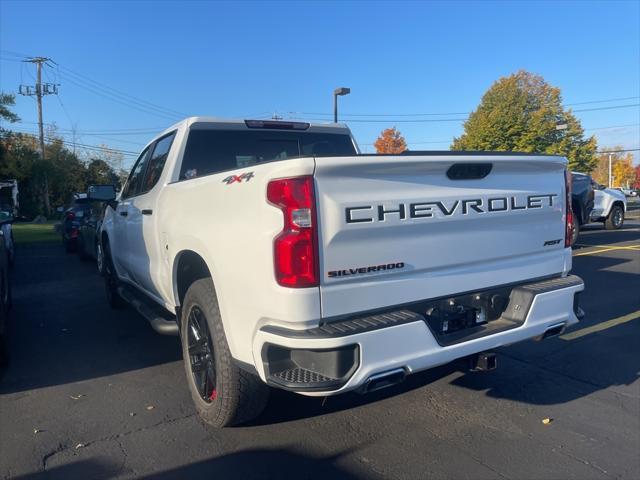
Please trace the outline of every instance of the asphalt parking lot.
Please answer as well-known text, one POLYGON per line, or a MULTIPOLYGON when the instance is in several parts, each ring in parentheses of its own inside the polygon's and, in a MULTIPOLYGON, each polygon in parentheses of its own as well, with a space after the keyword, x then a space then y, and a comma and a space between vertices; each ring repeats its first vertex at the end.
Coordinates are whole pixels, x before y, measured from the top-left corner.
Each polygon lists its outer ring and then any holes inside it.
POLYGON ((11 363, 0 375, 0 478, 78 478, 378 478, 559 479, 640 478, 640 215, 629 215, 624 230, 610 232, 597 225, 584 228, 574 252, 574 272, 585 280, 586 290, 581 299, 587 318, 563 336, 539 342, 527 342, 500 349, 498 370, 488 373, 464 373, 450 365, 412 376, 402 385, 367 396, 351 395, 322 399, 305 398, 279 391, 273 392, 267 411, 250 426, 215 431, 202 425, 195 415, 186 386, 178 339, 159 336, 133 310, 111 311, 105 301, 102 282, 93 264, 80 262, 76 255, 65 255, 58 244, 20 247, 14 277, 14 305, 9 334, 11 363))

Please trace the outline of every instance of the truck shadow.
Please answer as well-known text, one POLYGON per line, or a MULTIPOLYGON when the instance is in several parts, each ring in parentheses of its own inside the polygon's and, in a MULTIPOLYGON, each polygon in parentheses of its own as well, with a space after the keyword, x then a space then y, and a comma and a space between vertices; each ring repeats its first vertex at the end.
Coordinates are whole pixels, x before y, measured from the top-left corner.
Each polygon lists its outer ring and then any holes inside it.
MULTIPOLYGON (((353 480, 363 478, 371 478, 371 472, 351 472, 337 465, 338 461, 351 451, 342 452, 337 455, 325 457, 316 457, 287 449, 256 449, 254 450, 242 450, 167 470, 155 472, 145 475, 134 475, 139 479, 171 480, 220 478, 225 479, 290 479, 294 478, 315 479, 336 479, 353 480)), ((46 471, 15 477, 15 480, 46 480, 50 479, 79 480, 90 479, 98 480, 133 475, 127 469, 123 470, 121 465, 113 465, 105 460, 95 459, 88 459, 47 469, 46 471)))

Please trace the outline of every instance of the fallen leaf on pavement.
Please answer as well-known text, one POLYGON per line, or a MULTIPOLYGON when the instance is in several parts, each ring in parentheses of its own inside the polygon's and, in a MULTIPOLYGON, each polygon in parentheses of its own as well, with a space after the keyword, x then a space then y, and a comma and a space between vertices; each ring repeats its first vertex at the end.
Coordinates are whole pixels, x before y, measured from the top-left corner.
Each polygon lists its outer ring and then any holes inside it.
POLYGON ((550 424, 553 420, 554 419, 548 418, 544 418, 542 421, 542 423, 546 425, 550 424))
POLYGON ((34 429, 33 433, 36 434, 41 433, 45 430, 37 429, 38 428, 34 429))
POLYGON ((81 398, 87 396, 84 394, 80 394, 76 396, 72 395, 70 395, 70 399, 71 398, 75 400, 79 400, 81 398))
POLYGON ((75 447, 76 450, 84 447, 85 445, 81 443, 78 443, 75 447))
POLYGON ((153 410, 155 407, 153 405, 149 405, 145 408, 148 410, 153 410))

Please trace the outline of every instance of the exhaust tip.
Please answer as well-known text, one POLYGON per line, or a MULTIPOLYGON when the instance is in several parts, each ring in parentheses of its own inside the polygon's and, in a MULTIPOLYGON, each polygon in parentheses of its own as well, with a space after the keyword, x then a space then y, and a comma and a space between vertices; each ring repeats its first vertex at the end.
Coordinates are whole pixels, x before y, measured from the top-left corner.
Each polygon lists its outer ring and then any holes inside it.
POLYGON ((540 340, 560 335, 565 329, 566 323, 561 323, 563 324, 554 325, 550 327, 546 330, 545 331, 540 340))
POLYGON ((362 390, 363 393, 368 393, 390 387, 400 383, 406 378, 406 372, 404 368, 398 368, 370 376, 366 381, 362 390))

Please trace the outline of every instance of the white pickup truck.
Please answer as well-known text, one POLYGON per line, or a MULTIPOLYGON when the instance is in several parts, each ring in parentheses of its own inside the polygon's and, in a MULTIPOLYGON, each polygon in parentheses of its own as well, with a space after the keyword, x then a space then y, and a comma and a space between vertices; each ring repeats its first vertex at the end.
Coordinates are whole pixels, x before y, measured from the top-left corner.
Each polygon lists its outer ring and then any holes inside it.
POLYGON ((89 197, 109 201, 101 233, 107 299, 113 307, 131 303, 159 332, 180 335, 188 384, 198 412, 205 421, 214 426, 234 425, 255 418, 265 406, 269 386, 313 396, 372 391, 403 381, 404 376, 464 357, 477 370, 495 367, 494 348, 526 339, 557 335, 581 317, 576 295, 585 288, 581 279, 569 274, 571 267, 571 212, 565 158, 530 154, 454 152, 407 152, 401 155, 362 155, 346 126, 258 120, 226 121, 193 116, 173 126, 151 141, 141 154, 117 200, 111 188, 91 187, 89 197))

